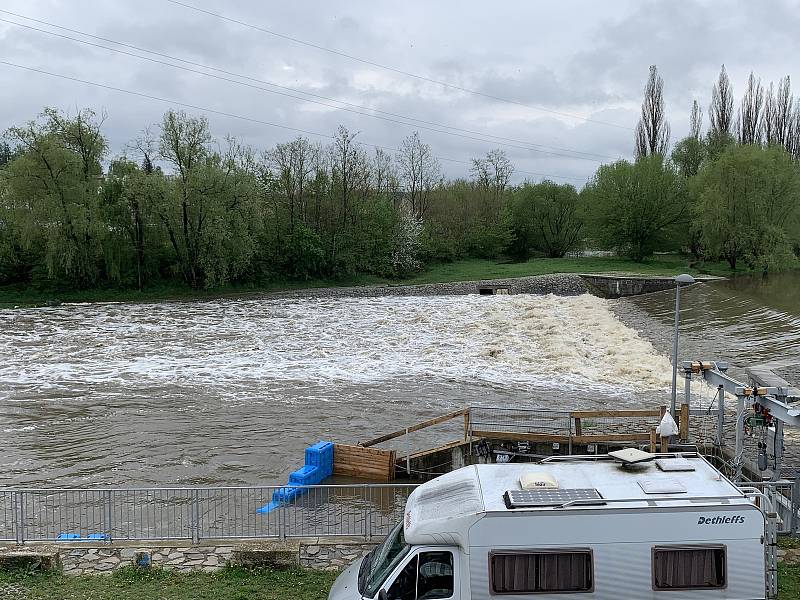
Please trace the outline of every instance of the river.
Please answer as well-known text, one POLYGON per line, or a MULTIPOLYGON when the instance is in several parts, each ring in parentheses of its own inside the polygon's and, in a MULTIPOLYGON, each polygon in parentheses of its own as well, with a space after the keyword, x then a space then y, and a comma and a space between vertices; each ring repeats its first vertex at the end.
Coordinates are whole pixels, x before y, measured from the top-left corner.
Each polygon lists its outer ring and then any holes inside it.
MULTIPOLYGON (((302 462, 303 447, 321 438, 352 443, 465 405, 548 406, 555 408, 656 406, 668 400, 674 294, 667 292, 613 301, 587 296, 460 296, 356 298, 253 298, 143 304, 74 304, 50 308, 0 311, 0 486, 172 485, 176 484, 247 485, 277 483, 302 462)), ((749 278, 693 286, 683 292, 681 358, 726 359, 737 369, 755 362, 800 362, 800 275, 792 273, 764 280, 749 278)))

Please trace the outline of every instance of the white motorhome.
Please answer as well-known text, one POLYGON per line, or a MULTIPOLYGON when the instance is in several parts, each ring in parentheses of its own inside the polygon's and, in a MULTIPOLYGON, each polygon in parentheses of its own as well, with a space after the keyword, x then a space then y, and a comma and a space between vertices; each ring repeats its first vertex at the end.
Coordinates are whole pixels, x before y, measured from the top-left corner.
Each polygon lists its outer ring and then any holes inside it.
POLYGON ((404 519, 373 552, 347 569, 337 580, 330 593, 329 600, 381 599, 386 600, 498 600, 591 598, 609 600, 648 600, 764 599, 770 597, 765 544, 770 542, 762 502, 738 488, 700 455, 655 455, 638 464, 615 461, 611 456, 555 457, 536 464, 472 465, 449 473, 416 488, 407 501, 404 519))

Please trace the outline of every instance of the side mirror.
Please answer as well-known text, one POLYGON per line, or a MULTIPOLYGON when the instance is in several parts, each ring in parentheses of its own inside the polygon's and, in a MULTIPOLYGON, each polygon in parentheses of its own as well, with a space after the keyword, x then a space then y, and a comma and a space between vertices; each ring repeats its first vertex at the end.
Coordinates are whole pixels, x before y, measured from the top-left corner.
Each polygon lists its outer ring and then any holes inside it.
POLYGON ((378 596, 378 600, 389 600, 388 595, 385 589, 381 589, 379 592, 378 596))

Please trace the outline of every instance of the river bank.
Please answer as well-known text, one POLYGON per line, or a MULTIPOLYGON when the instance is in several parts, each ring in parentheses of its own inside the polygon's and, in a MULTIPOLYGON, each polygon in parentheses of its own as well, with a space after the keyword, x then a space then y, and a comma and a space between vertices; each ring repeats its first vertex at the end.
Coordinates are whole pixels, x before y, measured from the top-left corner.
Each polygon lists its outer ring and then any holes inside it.
MULTIPOLYGON (((310 296, 435 295, 435 287, 430 293, 418 287, 431 284, 466 284, 469 291, 460 292, 463 286, 443 287, 441 294, 475 293, 475 282, 491 280, 496 281, 516 280, 547 275, 556 276, 583 273, 646 276, 672 276, 680 272, 687 272, 693 275, 729 275, 730 271, 720 264, 709 264, 696 268, 689 267, 689 258, 677 255, 661 255, 640 263, 618 257, 538 258, 516 263, 474 259, 433 265, 421 272, 402 279, 390 279, 367 275, 359 275, 337 280, 278 281, 261 284, 232 285, 219 288, 197 290, 175 283, 163 283, 141 291, 117 288, 77 290, 34 288, 17 285, 0 287, 0 308, 32 307, 71 302, 138 302, 200 300, 266 294, 288 294, 310 296)), ((582 293, 574 278, 544 279, 533 282, 519 282, 523 287, 530 284, 530 291, 520 291, 516 293, 559 293, 558 289, 564 289, 563 296, 582 293)))

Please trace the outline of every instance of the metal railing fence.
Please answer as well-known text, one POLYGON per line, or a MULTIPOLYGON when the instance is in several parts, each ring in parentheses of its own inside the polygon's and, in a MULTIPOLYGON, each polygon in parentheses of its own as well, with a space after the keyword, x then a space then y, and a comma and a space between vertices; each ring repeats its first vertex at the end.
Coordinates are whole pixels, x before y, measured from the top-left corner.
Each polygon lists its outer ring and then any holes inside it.
POLYGON ((794 480, 763 481, 757 482, 742 482, 737 485, 743 488, 753 488, 763 493, 770 502, 778 517, 777 530, 780 535, 800 535, 800 479, 794 480))
POLYGON ((14 541, 21 544, 27 541, 88 540, 191 540, 196 543, 202 539, 352 536, 366 539, 387 534, 393 525, 402 519, 406 499, 415 486, 411 484, 357 484, 349 485, 177 488, 95 489, 22 489, 0 490, 0 541, 14 541), (268 512, 257 511, 273 502, 273 493, 283 491, 284 500, 274 503, 268 512), (297 495, 285 494, 288 489, 302 490, 297 495))
POLYGON ((469 408, 470 429, 477 430, 503 431, 517 433, 538 433, 569 436, 573 430, 569 411, 561 411, 542 408, 511 408, 488 406, 474 406, 469 408))
MULTIPOLYGON (((401 520, 408 495, 416 486, 412 484, 358 484, 338 485, 292 486, 304 492, 275 504, 269 512, 258 512, 259 508, 269 505, 276 490, 288 490, 289 486, 191 488, 75 489, 22 489, 0 490, 0 541, 22 543, 29 541, 88 540, 99 541, 190 540, 196 543, 204 539, 240 539, 347 536, 368 539, 385 536, 395 524, 401 520)), ((778 533, 800 536, 800 479, 741 483, 741 487, 759 490, 767 497, 778 516, 778 533)))

